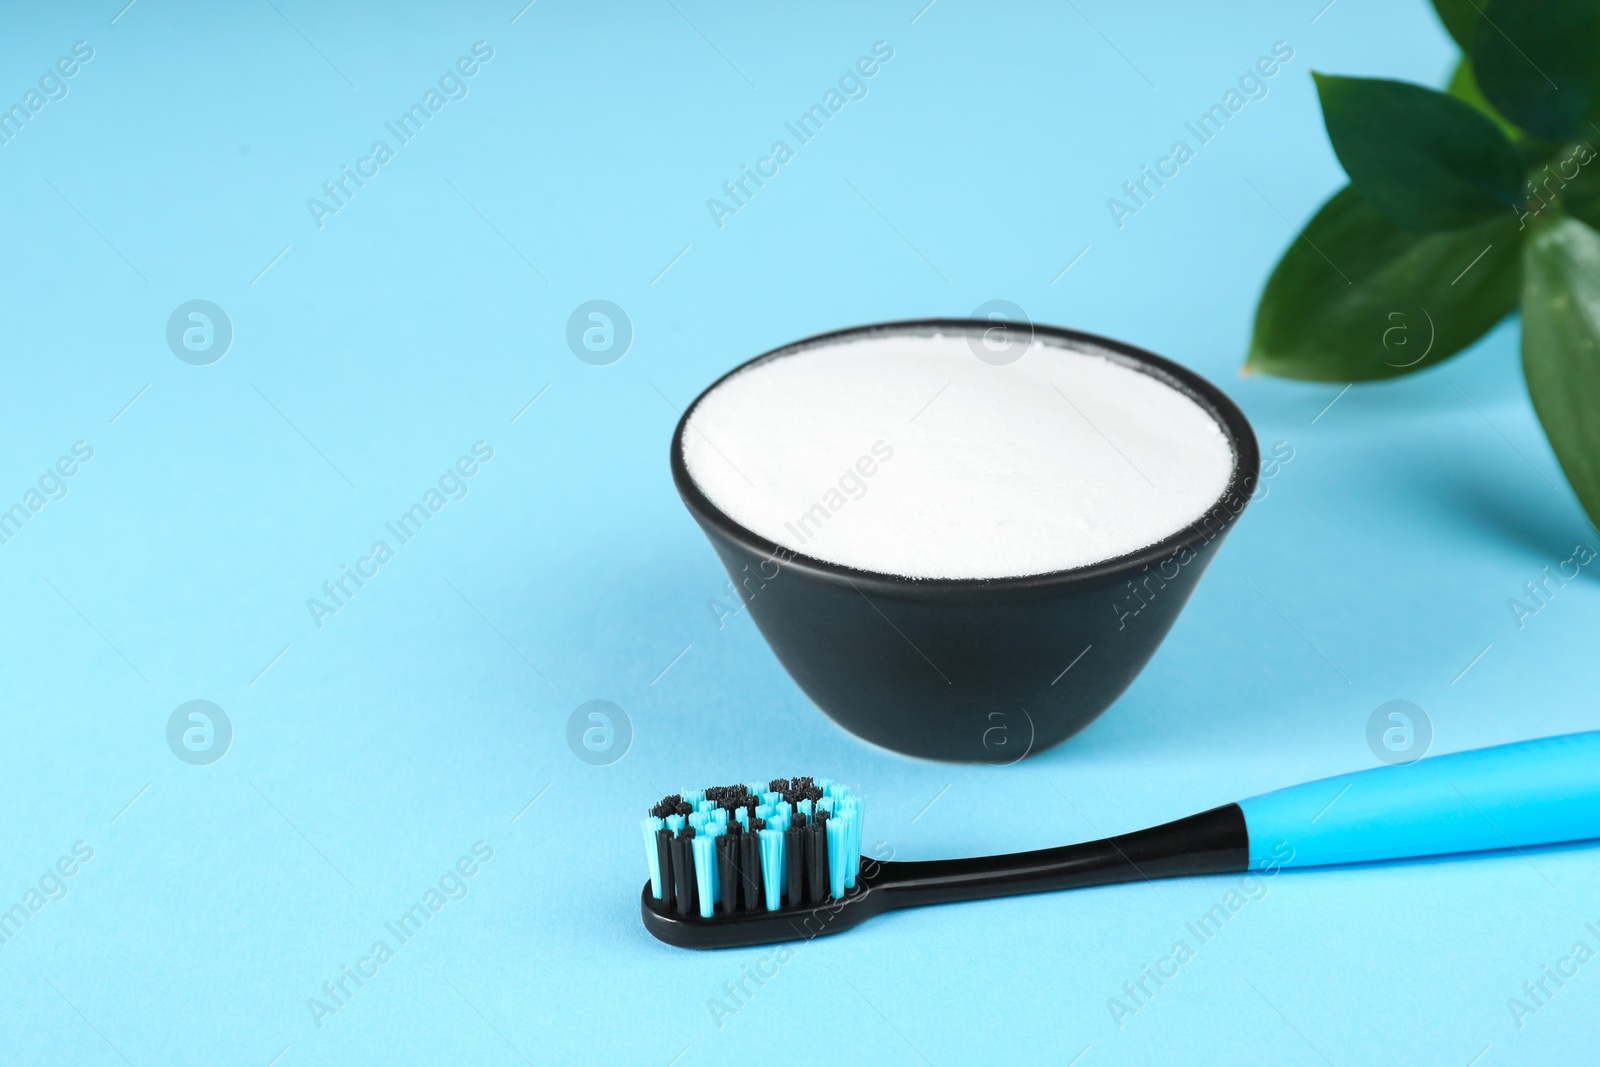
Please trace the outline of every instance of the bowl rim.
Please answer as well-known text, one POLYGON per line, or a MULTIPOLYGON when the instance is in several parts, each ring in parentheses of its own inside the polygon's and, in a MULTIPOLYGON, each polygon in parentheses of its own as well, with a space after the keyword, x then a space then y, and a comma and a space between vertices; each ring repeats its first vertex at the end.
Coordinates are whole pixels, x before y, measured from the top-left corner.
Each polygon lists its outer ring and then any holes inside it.
POLYGON ((1229 479, 1215 502, 1190 523, 1153 544, 1126 554, 1078 567, 1027 575, 980 578, 921 578, 864 570, 824 560, 775 543, 736 521, 708 498, 687 469, 682 442, 698 404, 726 381, 758 365, 824 345, 886 335, 984 331, 997 325, 996 320, 963 318, 921 318, 870 323, 818 333, 777 347, 740 363, 706 386, 684 410, 673 432, 670 460, 673 481, 685 504, 697 520, 718 530, 727 538, 785 568, 794 568, 831 582, 868 587, 889 595, 925 593, 947 596, 1004 591, 1054 591, 1102 584, 1106 579, 1162 563, 1186 548, 1193 549, 1221 537, 1248 505, 1258 480, 1260 457, 1255 433, 1241 409, 1209 380, 1186 367, 1137 346, 1095 334, 1042 323, 1016 322, 1011 325, 1071 346, 1087 346, 1184 394, 1209 414, 1221 428, 1234 456, 1229 479))

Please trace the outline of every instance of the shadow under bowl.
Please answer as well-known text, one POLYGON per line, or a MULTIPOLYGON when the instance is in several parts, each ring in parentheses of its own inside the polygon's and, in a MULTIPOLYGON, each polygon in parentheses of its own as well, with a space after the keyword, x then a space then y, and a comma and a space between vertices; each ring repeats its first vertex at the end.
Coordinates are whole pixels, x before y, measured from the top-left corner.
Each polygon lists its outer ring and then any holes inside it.
POLYGON ((985 579, 914 579, 828 563, 769 541, 730 518, 704 494, 686 469, 682 441, 697 405, 723 382, 747 368, 820 346, 892 335, 979 334, 996 326, 988 320, 926 319, 863 326, 817 335, 757 356, 711 384, 686 410, 674 433, 670 459, 674 482, 687 508, 706 534, 760 631, 801 689, 829 718, 864 740, 905 755, 941 760, 1005 765, 1065 740, 1092 722, 1123 693, 1158 648, 1226 535, 1254 492, 1260 460, 1255 435, 1240 409, 1207 380, 1179 365, 1131 345, 1077 331, 1035 324, 1014 327, 1044 341, 1092 351, 1176 389, 1213 417, 1232 449, 1233 467, 1225 490, 1213 506, 1193 522, 1145 549, 1083 567, 1021 577, 985 579))

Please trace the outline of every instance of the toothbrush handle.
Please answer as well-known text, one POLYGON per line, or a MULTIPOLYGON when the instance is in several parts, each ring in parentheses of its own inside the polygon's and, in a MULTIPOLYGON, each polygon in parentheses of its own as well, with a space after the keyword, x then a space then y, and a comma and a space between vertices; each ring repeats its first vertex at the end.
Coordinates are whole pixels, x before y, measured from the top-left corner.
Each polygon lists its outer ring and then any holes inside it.
POLYGON ((1248 830, 1250 869, 1339 864, 1517 847, 1600 838, 1600 731, 1539 739, 1424 759, 1413 764, 1369 769, 1283 789, 1239 802, 1248 830))

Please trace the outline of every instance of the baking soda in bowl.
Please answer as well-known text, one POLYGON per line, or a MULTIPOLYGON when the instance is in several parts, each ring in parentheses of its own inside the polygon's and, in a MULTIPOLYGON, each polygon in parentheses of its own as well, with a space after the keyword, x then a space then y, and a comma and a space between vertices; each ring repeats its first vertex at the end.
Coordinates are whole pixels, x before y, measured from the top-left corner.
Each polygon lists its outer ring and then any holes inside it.
POLYGON ((1028 576, 1082 567, 1144 549, 1191 524, 1219 503, 1233 473, 1234 452, 1214 416, 1184 393, 1090 345, 1036 339, 1015 362, 997 366, 975 358, 967 333, 889 333, 817 345, 759 362, 719 383, 693 408, 681 443, 687 472, 706 497, 731 519, 769 541, 816 559, 865 571, 925 579, 982 579, 1028 576))

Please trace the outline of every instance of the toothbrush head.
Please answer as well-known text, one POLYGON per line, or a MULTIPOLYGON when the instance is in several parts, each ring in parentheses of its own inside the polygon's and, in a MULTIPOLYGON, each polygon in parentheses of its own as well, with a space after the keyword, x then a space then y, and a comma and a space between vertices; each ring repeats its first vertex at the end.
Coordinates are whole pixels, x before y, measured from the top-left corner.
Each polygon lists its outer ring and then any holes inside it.
POLYGON ((841 783, 799 776, 671 794, 653 806, 640 824, 650 879, 641 894, 641 912, 646 928, 659 939, 683 947, 729 947, 805 938, 847 927, 871 914, 867 909, 848 906, 864 899, 868 888, 861 872, 862 799, 841 783))

